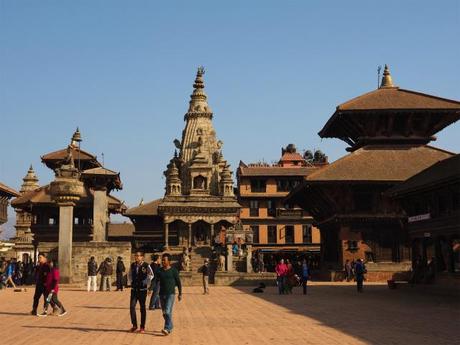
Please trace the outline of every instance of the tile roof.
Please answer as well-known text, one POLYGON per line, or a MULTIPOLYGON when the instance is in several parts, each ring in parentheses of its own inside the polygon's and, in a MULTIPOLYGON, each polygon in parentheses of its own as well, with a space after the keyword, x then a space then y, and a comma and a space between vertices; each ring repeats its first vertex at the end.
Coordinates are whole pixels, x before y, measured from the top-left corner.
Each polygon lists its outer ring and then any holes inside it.
MULTIPOLYGON (((24 207, 30 204, 55 204, 51 197, 50 190, 50 184, 42 186, 32 191, 26 193, 12 200, 11 203, 12 206, 18 208, 24 207)), ((126 208, 121 200, 109 194, 108 199, 109 209, 113 210, 126 208)), ((78 202, 78 204, 93 203, 93 198, 88 188, 84 188, 84 193, 78 202)))
POLYGON ((0 182, 0 195, 5 195, 8 197, 16 197, 20 195, 17 191, 10 187, 0 182))
POLYGON ((460 153, 448 158, 437 162, 413 176, 404 182, 388 190, 385 194, 392 196, 398 196, 422 189, 433 188, 439 184, 451 181, 460 181, 460 153))
POLYGON ((135 229, 134 224, 130 223, 109 223, 108 226, 108 237, 129 237, 133 235, 135 229))
POLYGON ((460 110, 460 102, 414 91, 394 87, 392 88, 381 88, 364 94, 339 105, 337 108, 338 111, 359 110, 371 110, 400 109, 418 109, 422 110, 429 109, 455 109, 460 110))
POLYGON ((157 199, 150 202, 134 207, 128 209, 124 214, 124 215, 129 217, 132 216, 153 216, 158 215, 158 207, 160 203, 161 203, 163 199, 157 199))
POLYGON ((292 153, 288 152, 285 152, 282 156, 280 160, 281 161, 304 161, 304 159, 301 154, 300 154, 296 152, 292 153))
POLYGON ((418 146, 401 145, 395 146, 386 145, 384 146, 365 146, 343 157, 308 176, 307 180, 312 182, 329 181, 404 181, 424 169, 441 160, 451 157, 453 153, 426 145, 418 146))

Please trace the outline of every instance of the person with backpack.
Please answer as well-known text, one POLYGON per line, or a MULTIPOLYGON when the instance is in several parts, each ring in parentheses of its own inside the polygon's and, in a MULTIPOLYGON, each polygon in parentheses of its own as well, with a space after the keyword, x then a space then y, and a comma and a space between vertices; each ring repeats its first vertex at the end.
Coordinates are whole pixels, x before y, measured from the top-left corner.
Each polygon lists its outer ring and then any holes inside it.
POLYGON ((144 261, 144 254, 139 251, 135 253, 135 262, 132 263, 128 274, 128 281, 131 286, 130 303, 130 313, 132 325, 130 332, 134 332, 137 331, 138 327, 136 312, 136 308, 137 302, 139 302, 141 313, 141 321, 139 331, 139 333, 145 333, 146 313, 146 301, 148 292, 148 288, 153 277, 153 272, 149 264, 144 261))
POLYGON ((88 277, 87 282, 87 291, 89 292, 92 288, 95 293, 97 289, 97 264, 93 255, 88 262, 87 267, 87 273, 88 277))
POLYGON ((50 303, 60 308, 60 312, 57 316, 63 316, 67 314, 67 312, 62 304, 58 299, 59 283, 60 278, 58 264, 56 260, 49 260, 50 273, 46 276, 45 285, 45 295, 47 296, 45 302, 44 309, 42 313, 38 314, 38 316, 43 317, 47 316, 47 310, 50 303))

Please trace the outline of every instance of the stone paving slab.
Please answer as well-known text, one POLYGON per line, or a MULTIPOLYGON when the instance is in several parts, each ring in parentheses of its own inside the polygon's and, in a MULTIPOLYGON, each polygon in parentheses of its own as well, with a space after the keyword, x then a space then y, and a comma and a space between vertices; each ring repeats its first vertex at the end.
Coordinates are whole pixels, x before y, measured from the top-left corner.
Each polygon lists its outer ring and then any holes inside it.
POLYGON ((302 296, 298 288, 293 295, 277 296, 275 288, 270 287, 262 294, 253 294, 250 287, 211 287, 211 295, 202 295, 199 287, 185 287, 183 301, 175 303, 174 318, 175 328, 173 333, 167 337, 160 335, 163 322, 160 311, 148 311, 146 334, 133 334, 126 332, 130 328, 129 309, 129 289, 122 292, 90 292, 69 289, 60 292, 60 298, 70 313, 63 317, 50 316, 45 318, 29 316, 34 288, 29 288, 27 292, 0 291, 0 303, 1 343, 10 345, 33 344, 89 344, 93 345, 146 344, 179 344, 183 345, 214 344, 222 345, 229 344, 377 344, 457 344, 460 336, 460 300, 458 295, 430 294, 425 290, 407 288, 391 291, 384 285, 375 284, 366 286, 364 294, 358 294, 352 284, 324 283, 311 283, 308 296, 302 296))

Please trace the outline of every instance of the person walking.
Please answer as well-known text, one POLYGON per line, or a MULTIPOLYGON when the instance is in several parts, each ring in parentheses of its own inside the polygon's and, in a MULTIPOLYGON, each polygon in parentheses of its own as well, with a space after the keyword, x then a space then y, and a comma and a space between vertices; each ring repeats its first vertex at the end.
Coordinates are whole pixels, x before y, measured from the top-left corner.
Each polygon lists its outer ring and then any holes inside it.
POLYGON ((116 291, 123 291, 123 276, 126 269, 121 256, 118 256, 117 260, 116 271, 116 283, 117 287, 116 291))
POLYGON ((38 265, 35 272, 35 280, 36 284, 35 289, 33 300, 33 305, 31 313, 33 315, 37 315, 37 310, 40 298, 43 295, 45 303, 47 297, 45 289, 45 284, 47 276, 50 272, 50 268, 47 262, 47 259, 44 253, 39 253, 38 258, 38 265))
POLYGON ((359 292, 363 292, 363 284, 365 271, 365 267, 364 264, 361 259, 359 259, 356 261, 355 268, 355 276, 357 284, 357 291, 359 292))
POLYGON ((350 260, 347 259, 344 266, 346 277, 346 281, 348 282, 353 279, 352 278, 353 273, 351 272, 353 271, 352 264, 350 261, 350 260))
POLYGON ((159 294, 162 311, 165 322, 162 332, 165 336, 169 335, 172 332, 173 328, 172 316, 175 297, 175 288, 178 287, 178 300, 182 301, 182 288, 179 273, 176 268, 172 267, 170 262, 171 256, 168 252, 162 255, 162 267, 158 271, 156 276, 154 279, 158 281, 160 286, 159 294))
POLYGON ((130 332, 135 332, 138 328, 136 309, 137 302, 139 302, 141 314, 141 321, 139 331, 139 333, 145 333, 146 313, 146 300, 148 292, 147 290, 153 277, 153 272, 149 264, 144 261, 144 254, 139 251, 135 253, 135 262, 132 263, 128 274, 128 281, 131 286, 130 305, 130 313, 132 325, 130 332))
POLYGON ((15 270, 14 259, 13 259, 7 264, 6 273, 6 282, 5 284, 7 288, 9 282, 15 290, 16 288, 16 286, 13 278, 15 274, 15 270))
POLYGON ((95 293, 97 289, 97 264, 93 255, 88 262, 87 265, 87 277, 88 275, 87 282, 87 291, 89 292, 92 288, 95 293))
POLYGON ((203 287, 204 291, 203 294, 209 294, 209 278, 210 270, 209 263, 209 259, 205 258, 203 266, 200 269, 201 274, 202 272, 202 277, 203 287))
POLYGON ((287 265, 284 263, 284 259, 281 259, 275 268, 275 271, 277 275, 277 279, 278 291, 280 295, 285 293, 285 282, 288 269, 287 265))
POLYGON ((50 272, 47 274, 45 282, 45 293, 47 297, 45 301, 44 309, 42 313, 38 314, 38 316, 43 317, 47 316, 47 310, 50 303, 51 303, 55 306, 59 307, 60 311, 59 316, 63 316, 67 314, 67 312, 62 304, 58 299, 59 283, 60 278, 58 264, 56 260, 50 260, 49 263, 50 272))
MULTIPOLYGON (((160 286, 157 280, 153 279, 151 283, 151 289, 153 293, 150 298, 149 306, 149 310, 161 309, 160 305, 159 290, 160 286)), ((151 268, 155 277, 157 273, 161 266, 161 262, 160 257, 158 254, 153 254, 152 257, 152 261, 150 265, 151 268)))
POLYGON ((303 259, 301 266, 300 276, 301 282, 303 289, 303 294, 306 295, 307 293, 307 283, 309 278, 310 280, 310 272, 307 261, 306 259, 303 259))

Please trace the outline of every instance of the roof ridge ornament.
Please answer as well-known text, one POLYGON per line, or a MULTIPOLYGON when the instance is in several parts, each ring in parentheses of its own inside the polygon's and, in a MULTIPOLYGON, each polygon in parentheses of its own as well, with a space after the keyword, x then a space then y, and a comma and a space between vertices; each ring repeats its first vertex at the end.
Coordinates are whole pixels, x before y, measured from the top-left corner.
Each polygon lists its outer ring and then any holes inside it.
POLYGON ((387 64, 385 64, 382 80, 380 87, 381 88, 396 88, 396 87, 393 83, 392 76, 391 76, 389 68, 387 64))

